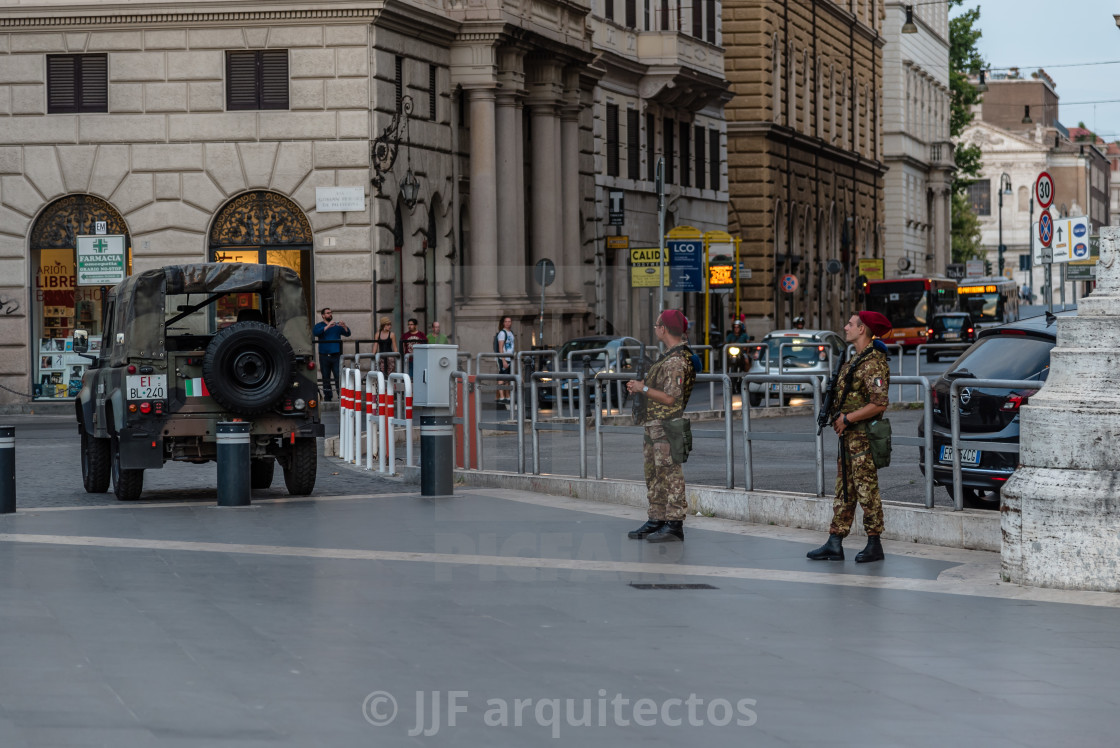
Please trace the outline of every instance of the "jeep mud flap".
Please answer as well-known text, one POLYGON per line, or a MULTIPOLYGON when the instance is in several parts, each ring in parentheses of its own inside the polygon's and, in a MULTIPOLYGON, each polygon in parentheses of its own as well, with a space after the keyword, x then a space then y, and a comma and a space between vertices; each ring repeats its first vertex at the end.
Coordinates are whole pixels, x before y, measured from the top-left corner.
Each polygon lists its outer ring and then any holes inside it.
POLYGON ((122 429, 119 436, 120 462, 121 469, 157 469, 163 467, 163 445, 162 436, 157 433, 133 429, 122 429))

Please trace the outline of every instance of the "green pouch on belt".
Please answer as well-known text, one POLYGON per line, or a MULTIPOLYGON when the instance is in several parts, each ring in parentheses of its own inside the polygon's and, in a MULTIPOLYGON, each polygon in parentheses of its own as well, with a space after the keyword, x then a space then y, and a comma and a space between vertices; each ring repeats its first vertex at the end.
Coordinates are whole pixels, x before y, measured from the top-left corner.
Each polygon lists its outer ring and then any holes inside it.
POLYGON ((686 418, 675 418, 662 421, 662 425, 669 443, 671 456, 675 463, 682 464, 686 462, 689 454, 692 450, 693 440, 691 429, 691 421, 686 418))
POLYGON ((871 456, 876 469, 881 469, 890 466, 892 444, 891 443, 892 431, 889 419, 883 418, 868 422, 865 430, 869 438, 871 456))

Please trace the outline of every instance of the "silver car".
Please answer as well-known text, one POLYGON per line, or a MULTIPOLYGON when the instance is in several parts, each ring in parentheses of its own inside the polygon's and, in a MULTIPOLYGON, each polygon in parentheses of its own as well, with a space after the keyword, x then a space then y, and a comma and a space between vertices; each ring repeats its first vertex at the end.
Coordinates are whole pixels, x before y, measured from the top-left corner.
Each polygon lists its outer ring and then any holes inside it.
MULTIPOLYGON (((836 363, 840 361, 846 347, 844 338, 830 330, 785 329, 772 331, 764 337, 760 343, 745 345, 752 359, 748 374, 783 374, 818 375, 828 379, 836 363)), ((767 391, 781 405, 789 397, 812 397, 812 387, 808 384, 750 382, 748 386, 750 406, 757 406, 761 404, 767 391)))

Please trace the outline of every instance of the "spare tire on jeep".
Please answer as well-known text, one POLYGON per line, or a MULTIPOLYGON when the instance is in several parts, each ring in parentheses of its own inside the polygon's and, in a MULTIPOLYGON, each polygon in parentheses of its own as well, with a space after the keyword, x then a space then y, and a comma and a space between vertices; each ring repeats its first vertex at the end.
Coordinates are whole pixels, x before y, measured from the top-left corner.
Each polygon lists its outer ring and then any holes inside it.
POLYGON ((202 368, 203 378, 210 395, 216 402, 233 412, 245 415, 255 415, 267 411, 291 385, 294 363, 294 352, 289 342, 278 330, 263 322, 247 321, 232 324, 218 332, 207 347, 202 368))

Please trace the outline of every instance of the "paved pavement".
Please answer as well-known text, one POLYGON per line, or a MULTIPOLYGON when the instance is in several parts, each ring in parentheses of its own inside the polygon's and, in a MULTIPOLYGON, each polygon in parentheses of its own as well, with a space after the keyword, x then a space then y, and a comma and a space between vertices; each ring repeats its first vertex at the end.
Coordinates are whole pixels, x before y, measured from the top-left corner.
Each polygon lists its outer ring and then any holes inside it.
POLYGON ((0 747, 217 747, 404 745, 524 746, 528 745, 879 746, 1115 746, 1118 595, 1028 589, 999 583, 996 555, 888 542, 885 563, 809 563, 803 553, 823 539, 817 533, 689 517, 686 542, 665 547, 624 538, 642 518, 640 510, 506 490, 460 489, 453 498, 423 499, 410 487, 325 459, 316 498, 260 500, 244 509, 215 508, 203 467, 164 472, 150 503, 98 505, 80 490, 69 446, 34 445, 25 426, 19 449, 54 498, 0 519, 0 747), (709 585, 703 589, 642 589, 641 585, 709 585))

